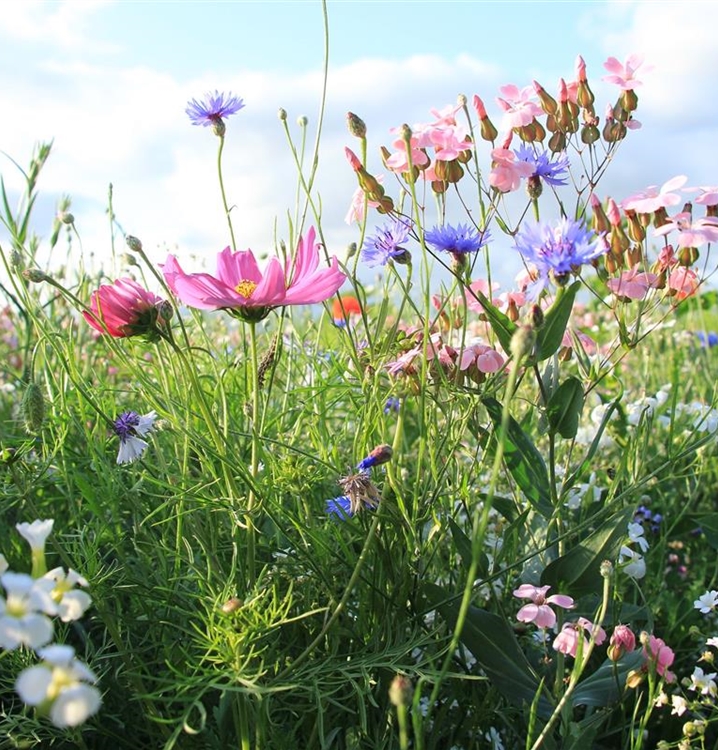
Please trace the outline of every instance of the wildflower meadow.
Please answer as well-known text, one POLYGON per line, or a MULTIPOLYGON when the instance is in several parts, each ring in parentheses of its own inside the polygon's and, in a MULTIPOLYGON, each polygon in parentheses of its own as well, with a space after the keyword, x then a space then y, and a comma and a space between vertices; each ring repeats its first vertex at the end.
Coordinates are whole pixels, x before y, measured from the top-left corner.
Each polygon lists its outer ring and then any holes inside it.
POLYGON ((447 750, 717 748, 718 550, 716 373, 718 345, 713 246, 718 240, 718 188, 693 185, 689 175, 665 175, 665 184, 619 195, 604 194, 601 182, 627 139, 640 138, 640 83, 650 66, 637 56, 571 62, 557 87, 530 81, 426 103, 426 121, 378 133, 356 113, 348 113, 345 151, 331 152, 306 134, 315 125, 282 110, 272 123, 287 135, 286 159, 296 166, 297 205, 278 207, 275 246, 247 249, 222 170, 224 149, 242 149, 242 92, 213 91, 176 106, 217 164, 215 191, 226 215, 226 244, 193 257, 181 247, 153 263, 130 216, 116 217, 110 201, 108 227, 132 227, 121 250, 90 266, 82 253, 83 216, 64 198, 50 227, 38 220, 36 205, 51 144, 4 160, 2 170, 21 170, 26 190, 17 205, 2 185, 2 218, 0 623, 2 748, 447 750), (319 194, 315 176, 326 158, 342 161, 357 180, 355 194, 319 194), (345 205, 354 240, 348 251, 325 242, 322 214, 329 201, 345 205), (498 285, 494 268, 507 253, 524 264, 514 283, 498 285), (613 84, 612 102, 595 102, 592 80, 613 84), (41 249, 64 253, 67 262, 43 262, 41 249))

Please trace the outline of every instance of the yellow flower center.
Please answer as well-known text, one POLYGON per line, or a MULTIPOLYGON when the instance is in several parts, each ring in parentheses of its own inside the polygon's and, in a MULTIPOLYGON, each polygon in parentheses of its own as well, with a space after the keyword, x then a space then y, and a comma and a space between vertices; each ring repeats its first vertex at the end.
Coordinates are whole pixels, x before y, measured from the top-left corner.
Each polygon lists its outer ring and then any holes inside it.
POLYGON ((242 280, 235 286, 234 290, 244 297, 249 299, 258 285, 254 282, 249 280, 242 280))

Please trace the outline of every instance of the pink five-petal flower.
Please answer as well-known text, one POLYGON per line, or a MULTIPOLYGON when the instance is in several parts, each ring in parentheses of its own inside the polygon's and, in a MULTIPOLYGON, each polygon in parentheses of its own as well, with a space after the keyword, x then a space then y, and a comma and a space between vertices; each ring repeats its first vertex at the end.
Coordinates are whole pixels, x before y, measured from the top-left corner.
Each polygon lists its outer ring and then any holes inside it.
POLYGON ((522 89, 513 84, 503 85, 499 90, 503 98, 497 98, 496 101, 505 113, 502 123, 503 129, 511 129, 529 125, 535 117, 543 115, 543 109, 534 101, 535 93, 533 86, 527 86, 522 89))
MULTIPOLYGON (((350 206, 345 218, 345 223, 350 224, 355 221, 360 224, 365 220, 365 207, 376 208, 380 205, 378 201, 374 201, 367 198, 365 190, 359 185, 353 193, 350 206)), ((383 184, 384 176, 380 174, 376 176, 376 180, 380 185, 383 184)))
POLYGON ((523 584, 513 591, 514 597, 531 599, 531 604, 524 605, 517 613, 517 619, 522 622, 534 622, 539 628, 552 628, 556 621, 556 615, 549 605, 552 604, 567 609, 574 607, 574 601, 571 597, 564 595, 557 595, 545 596, 551 586, 538 587, 528 584, 523 584))
POLYGON ((150 333, 158 319, 158 307, 164 300, 141 286, 131 278, 120 278, 110 285, 103 285, 91 295, 90 311, 82 311, 83 317, 95 330, 118 338, 150 333))
POLYGON ((656 288, 658 281, 658 275, 646 272, 639 272, 638 267, 634 267, 622 273, 619 279, 610 279, 607 283, 608 288, 617 296, 637 300, 644 300, 650 289, 656 288))
POLYGON ((684 190, 688 192, 700 191, 700 194, 692 201, 697 204, 709 206, 714 206, 718 205, 718 186, 703 186, 697 187, 685 188, 684 190))
POLYGON ((288 305, 310 304, 326 300, 338 291, 346 277, 339 269, 336 257, 332 258, 330 267, 319 267, 319 245, 315 243, 315 231, 312 227, 305 238, 300 238, 294 258, 286 261, 284 268, 277 258, 271 258, 262 272, 251 250, 232 252, 228 247, 217 255, 217 276, 204 273, 187 274, 183 271, 174 255, 169 255, 161 269, 169 287, 183 303, 191 307, 211 310, 228 309, 247 319, 259 320, 273 307, 288 305))
POLYGON ((609 643, 607 654, 612 661, 617 661, 626 653, 634 652, 636 645, 636 639, 632 630, 626 625, 619 624, 615 627, 609 643))
POLYGON ((493 187, 504 193, 516 190, 520 187, 521 179, 532 175, 535 168, 532 164, 518 159, 515 153, 507 148, 498 148, 491 151, 493 165, 489 177, 489 184, 493 187))
MULTIPOLYGON (((643 65, 643 55, 633 54, 626 59, 625 65, 614 57, 609 57, 604 64, 604 68, 611 74, 603 77, 603 80, 620 86, 622 90, 633 90, 636 86, 643 85, 641 81, 635 78, 635 72, 643 65)), ((652 66, 646 66, 642 69, 644 74, 649 72, 653 69, 652 66)))
POLYGON ((634 194, 623 200, 620 205, 623 210, 633 210, 639 213, 653 213, 659 209, 677 205, 685 199, 675 191, 682 187, 689 178, 685 175, 678 175, 665 182, 660 188, 655 185, 650 186, 643 191, 634 194))
POLYGON ((596 645, 600 645, 606 640, 606 631, 601 627, 596 625, 585 618, 580 617, 576 623, 565 623, 562 629, 552 644, 554 649, 558 651, 569 655, 575 658, 578 650, 579 640, 583 636, 582 653, 585 655, 589 647, 589 639, 585 635, 594 635, 594 641, 596 645))
POLYGON ((496 372, 502 368, 505 361, 503 356, 492 347, 479 343, 468 346, 463 350, 459 366, 460 371, 468 370, 473 364, 480 373, 486 374, 496 372))
POLYGON ((667 281, 669 289, 673 292, 673 296, 676 301, 681 301, 694 294, 700 283, 698 277, 692 269, 680 266, 671 271, 668 277, 667 281))
POLYGON ((670 219, 654 231, 655 236, 664 236, 673 231, 678 230, 678 237, 676 241, 677 247, 698 247, 707 243, 718 241, 718 217, 702 217, 693 221, 690 212, 681 212, 670 219))

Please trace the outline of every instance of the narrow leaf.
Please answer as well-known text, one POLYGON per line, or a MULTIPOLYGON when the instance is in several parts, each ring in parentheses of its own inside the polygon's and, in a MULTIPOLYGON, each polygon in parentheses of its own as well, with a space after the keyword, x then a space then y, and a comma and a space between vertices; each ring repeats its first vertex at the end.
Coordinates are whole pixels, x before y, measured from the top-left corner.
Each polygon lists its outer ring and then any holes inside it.
POLYGON ((480 290, 467 289, 467 294, 473 294, 478 300, 483 308, 484 313, 494 333, 497 337, 502 347, 507 354, 510 353, 511 340, 516 329, 516 324, 497 308, 490 301, 480 290))
POLYGON ((577 378, 570 376, 558 387, 549 400, 547 413, 550 429, 553 434, 557 433, 568 440, 575 437, 578 431, 579 421, 584 401, 584 396, 582 384, 577 378))
POLYGON ((557 299, 548 310, 545 315, 544 324, 537 332, 536 349, 538 361, 542 361, 552 356, 559 348, 566 330, 577 292, 582 282, 576 281, 570 286, 565 288, 557 299))

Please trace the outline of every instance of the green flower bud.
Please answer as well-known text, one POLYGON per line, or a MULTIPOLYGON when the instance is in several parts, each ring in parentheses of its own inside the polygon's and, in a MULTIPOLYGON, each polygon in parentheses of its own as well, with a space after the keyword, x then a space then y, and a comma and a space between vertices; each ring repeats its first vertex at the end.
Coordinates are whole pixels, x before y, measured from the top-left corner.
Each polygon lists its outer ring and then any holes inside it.
POLYGON ((45 414, 45 404, 42 391, 36 382, 31 382, 27 387, 24 394, 22 402, 22 413, 25 426, 28 433, 36 433, 41 430, 45 414))

